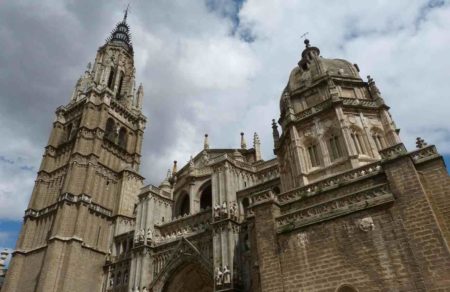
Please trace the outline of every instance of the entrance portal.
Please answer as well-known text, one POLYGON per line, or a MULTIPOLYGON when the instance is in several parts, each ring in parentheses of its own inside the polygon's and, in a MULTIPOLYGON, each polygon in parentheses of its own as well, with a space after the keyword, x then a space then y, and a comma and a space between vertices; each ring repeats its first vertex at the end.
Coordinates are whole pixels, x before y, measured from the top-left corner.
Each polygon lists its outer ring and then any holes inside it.
POLYGON ((214 289, 214 284, 213 280, 210 275, 200 264, 196 263, 189 263, 178 268, 180 269, 175 270, 173 274, 166 283, 164 287, 163 292, 212 292, 214 289))

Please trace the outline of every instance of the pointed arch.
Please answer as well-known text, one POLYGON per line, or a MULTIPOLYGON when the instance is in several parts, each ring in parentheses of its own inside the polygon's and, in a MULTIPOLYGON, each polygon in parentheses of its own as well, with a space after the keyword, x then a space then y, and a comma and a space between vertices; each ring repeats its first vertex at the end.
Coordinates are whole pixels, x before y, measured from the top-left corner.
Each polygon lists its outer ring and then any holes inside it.
POLYGON ((183 191, 179 196, 176 202, 175 207, 176 208, 174 213, 175 215, 175 217, 180 216, 186 215, 190 214, 190 198, 189 194, 185 191, 183 191))
POLYGON ((321 148, 318 139, 309 137, 311 138, 307 138, 304 144, 306 151, 308 159, 308 163, 309 167, 307 168, 311 169, 316 167, 320 167, 323 163, 323 158, 321 148))
POLYGON ((384 133, 383 132, 380 128, 374 127, 370 131, 372 139, 373 140, 378 151, 379 151, 387 147, 384 133))
POLYGON ((340 129, 338 129, 334 127, 330 127, 325 133, 324 137, 330 159, 332 162, 344 156, 344 150, 342 136, 339 130, 340 129))
POLYGON ((208 181, 201 187, 199 192, 200 194, 200 208, 201 210, 208 209, 212 207, 212 188, 211 181, 208 181))
POLYGON ((355 126, 353 127, 351 127, 351 134, 350 132, 351 139, 355 149, 358 154, 368 154, 367 148, 362 134, 362 130, 359 128, 355 126))

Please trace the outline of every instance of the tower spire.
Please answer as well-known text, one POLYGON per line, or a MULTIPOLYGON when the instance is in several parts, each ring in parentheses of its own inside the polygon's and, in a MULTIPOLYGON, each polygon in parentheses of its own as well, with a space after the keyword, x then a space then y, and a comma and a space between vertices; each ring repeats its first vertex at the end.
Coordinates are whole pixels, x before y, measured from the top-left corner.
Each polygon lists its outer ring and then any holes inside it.
POLYGON ((130 3, 128 3, 126 8, 124 12, 124 15, 123 22, 126 22, 129 9, 130 5, 130 3))

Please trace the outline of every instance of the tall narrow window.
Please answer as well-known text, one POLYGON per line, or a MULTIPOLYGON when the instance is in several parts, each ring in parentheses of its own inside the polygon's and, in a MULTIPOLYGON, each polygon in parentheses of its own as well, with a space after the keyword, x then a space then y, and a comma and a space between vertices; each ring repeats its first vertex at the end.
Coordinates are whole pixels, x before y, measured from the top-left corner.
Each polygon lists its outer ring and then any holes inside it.
POLYGON ((351 138, 356 150, 358 154, 365 154, 365 150, 363 142, 361 135, 357 132, 356 131, 352 133, 351 134, 351 138))
POLYGON ((381 133, 377 132, 373 132, 372 134, 372 138, 375 143, 376 146, 378 151, 379 151, 386 147, 385 146, 384 140, 381 133))
POLYGON ((126 149, 127 143, 127 133, 126 129, 122 127, 119 132, 118 143, 119 146, 125 149, 126 149))
POLYGON ((329 149, 330 157, 332 161, 337 159, 343 156, 343 154, 339 140, 339 137, 335 135, 332 135, 329 139, 328 143, 329 149))
POLYGON ((320 166, 320 158, 318 150, 318 145, 316 144, 312 144, 307 148, 308 150, 309 157, 310 159, 311 167, 315 167, 320 166))
POLYGON ((119 72, 120 76, 119 81, 117 93, 116 95, 120 98, 121 96, 122 87, 124 78, 124 76, 123 72, 119 72))
POLYGON ((105 131, 105 138, 106 138, 111 141, 114 141, 115 139, 115 124, 113 120, 114 119, 109 118, 107 121, 105 131))
POLYGON ((113 68, 111 66, 110 73, 108 79, 108 88, 113 89, 114 82, 115 72, 113 68))

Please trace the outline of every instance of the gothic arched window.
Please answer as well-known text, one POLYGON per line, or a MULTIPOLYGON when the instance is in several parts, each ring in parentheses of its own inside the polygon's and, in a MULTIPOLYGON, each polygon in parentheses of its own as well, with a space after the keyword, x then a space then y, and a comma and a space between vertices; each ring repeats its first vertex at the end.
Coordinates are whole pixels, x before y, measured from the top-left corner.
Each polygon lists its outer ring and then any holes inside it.
POLYGON ((335 134, 331 134, 328 139, 327 144, 330 157, 331 161, 333 161, 343 156, 343 153, 341 145, 340 136, 339 136, 335 134))
POLYGON ((190 201, 189 196, 187 193, 183 193, 179 198, 179 200, 177 208, 178 209, 176 213, 178 217, 179 216, 188 215, 190 212, 190 201))
POLYGON ((200 209, 207 209, 212 207, 212 188, 210 183, 205 187, 204 187, 201 193, 200 198, 200 209))
POLYGON ((123 126, 119 131, 118 141, 118 145, 123 148, 126 149, 127 143, 127 132, 125 128, 123 126))
POLYGON ((384 138, 384 136, 381 130, 377 129, 372 129, 372 131, 371 132, 373 141, 374 141, 378 151, 379 151, 385 148, 386 146, 384 138))
POLYGON ((115 71, 111 66, 109 75, 108 80, 108 85, 107 83, 108 88, 113 89, 114 83, 115 71))
POLYGON ((367 154, 367 152, 364 143, 361 133, 358 129, 353 129, 351 134, 351 138, 355 148, 358 154, 367 154))
POLYGON ((108 140, 114 141, 115 139, 115 123, 113 119, 112 118, 108 118, 106 125, 105 132, 105 138, 110 139, 108 140))
POLYGON ((317 141, 313 140, 315 141, 311 141, 306 148, 307 148, 308 155, 311 168, 320 166, 321 164, 321 154, 320 147, 317 141))

